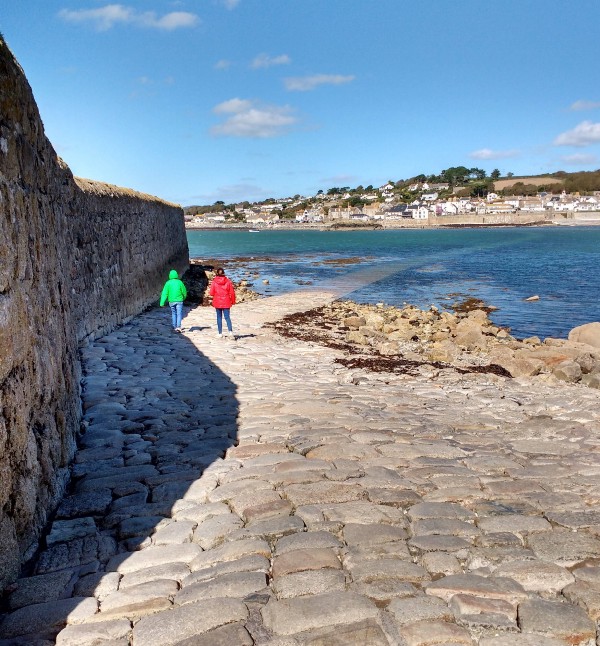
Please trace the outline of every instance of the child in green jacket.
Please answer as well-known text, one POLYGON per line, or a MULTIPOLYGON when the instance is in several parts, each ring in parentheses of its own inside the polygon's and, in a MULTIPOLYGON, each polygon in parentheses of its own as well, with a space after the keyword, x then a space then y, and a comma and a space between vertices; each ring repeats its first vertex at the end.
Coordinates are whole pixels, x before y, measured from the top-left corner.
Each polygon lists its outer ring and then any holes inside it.
POLYGON ((170 307, 172 318, 172 326, 176 332, 182 332, 181 324, 183 311, 183 302, 187 296, 187 291, 185 285, 179 278, 176 270, 171 270, 169 274, 169 278, 165 284, 162 291, 160 302, 161 308, 167 301, 170 307))

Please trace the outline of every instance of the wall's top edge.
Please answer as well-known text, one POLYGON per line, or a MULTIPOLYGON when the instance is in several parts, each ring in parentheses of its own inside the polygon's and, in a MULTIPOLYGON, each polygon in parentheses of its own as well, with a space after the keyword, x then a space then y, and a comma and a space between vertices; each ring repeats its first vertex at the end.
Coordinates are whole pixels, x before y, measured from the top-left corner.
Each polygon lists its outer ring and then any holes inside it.
POLYGON ((170 202, 156 196, 136 191, 135 190, 114 185, 103 182, 78 177, 74 177, 77 186, 84 192, 100 196, 119 197, 133 197, 139 199, 158 203, 173 207, 181 208, 179 204, 170 202))

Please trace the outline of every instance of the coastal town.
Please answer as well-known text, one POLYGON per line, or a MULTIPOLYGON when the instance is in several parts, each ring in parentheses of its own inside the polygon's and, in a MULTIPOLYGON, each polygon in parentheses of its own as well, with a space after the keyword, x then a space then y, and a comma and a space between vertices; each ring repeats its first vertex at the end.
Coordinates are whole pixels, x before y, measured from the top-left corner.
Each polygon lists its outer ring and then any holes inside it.
POLYGON ((368 224, 385 227, 404 226, 444 226, 470 222, 479 224, 510 223, 524 221, 535 223, 547 221, 552 222, 600 218, 600 190, 588 191, 567 191, 560 179, 543 177, 505 179, 488 183, 485 190, 480 190, 480 185, 467 184, 454 186, 448 182, 415 181, 411 183, 390 181, 379 187, 333 188, 308 197, 301 195, 252 203, 246 202, 229 205, 217 201, 212 207, 187 207, 186 212, 186 227, 244 225, 260 228, 302 225, 315 226, 335 226, 344 223, 368 224))

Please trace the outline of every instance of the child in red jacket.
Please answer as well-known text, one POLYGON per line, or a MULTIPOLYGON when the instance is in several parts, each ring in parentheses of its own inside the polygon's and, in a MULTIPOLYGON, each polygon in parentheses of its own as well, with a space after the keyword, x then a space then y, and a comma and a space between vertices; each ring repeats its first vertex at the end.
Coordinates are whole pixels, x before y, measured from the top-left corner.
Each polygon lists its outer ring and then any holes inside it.
POLYGON ((212 297, 212 303, 216 311, 218 338, 222 337, 222 319, 224 315, 228 330, 228 335, 235 339, 232 329, 232 325, 230 317, 230 307, 236 303, 236 297, 234 288, 232 283, 225 275, 223 268, 217 268, 216 275, 211 284, 209 293, 212 297))

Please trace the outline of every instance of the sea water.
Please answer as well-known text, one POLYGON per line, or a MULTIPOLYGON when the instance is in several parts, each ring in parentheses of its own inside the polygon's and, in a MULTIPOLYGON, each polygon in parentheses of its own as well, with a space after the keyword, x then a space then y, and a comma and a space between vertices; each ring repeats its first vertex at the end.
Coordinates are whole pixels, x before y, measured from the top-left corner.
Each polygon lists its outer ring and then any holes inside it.
POLYGON ((363 303, 383 303, 399 306, 409 302, 422 308, 434 305, 446 309, 465 298, 475 297, 499 309, 490 315, 495 324, 510 327, 512 334, 520 338, 534 335, 564 337, 572 327, 593 321, 600 321, 600 227, 501 228, 343 231, 262 230, 258 233, 238 230, 188 230, 190 257, 222 264, 234 280, 247 278, 255 291, 268 295, 311 288, 335 287, 344 298, 363 303), (537 302, 524 300, 535 295, 540 297, 537 302))

